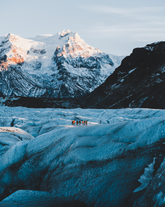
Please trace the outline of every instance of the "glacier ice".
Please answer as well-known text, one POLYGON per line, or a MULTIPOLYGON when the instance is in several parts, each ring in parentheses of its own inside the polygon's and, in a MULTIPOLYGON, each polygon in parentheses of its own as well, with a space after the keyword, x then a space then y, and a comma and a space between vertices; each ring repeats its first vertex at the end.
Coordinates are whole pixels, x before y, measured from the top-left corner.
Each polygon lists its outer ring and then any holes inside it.
POLYGON ((138 181, 142 184, 137 188, 132 192, 138 192, 146 188, 152 179, 153 177, 154 167, 155 161, 155 157, 153 161, 151 164, 150 163, 146 169, 145 167, 144 173, 145 174, 141 175, 139 180, 138 181))
POLYGON ((7 145, 0 145, 0 153, 2 149, 4 151, 0 156, 0 185, 3 189, 8 188, 18 190, 22 189, 31 190, 44 191, 58 197, 62 197, 73 198, 89 205, 102 206, 124 206, 128 198, 135 192, 144 189, 144 186, 139 187, 138 179, 141 175, 140 181, 148 184, 153 178, 147 175, 155 173, 155 167, 158 161, 152 162, 155 157, 159 160, 163 154, 165 127, 165 110, 139 109, 105 109, 107 110, 97 109, 34 109, 19 107, 15 108, 0 106, 0 130, 3 130, 0 140, 7 145), (82 120, 88 120, 88 126, 72 126, 71 121, 76 118, 82 120), (11 128, 11 123, 14 118, 14 124, 11 128))

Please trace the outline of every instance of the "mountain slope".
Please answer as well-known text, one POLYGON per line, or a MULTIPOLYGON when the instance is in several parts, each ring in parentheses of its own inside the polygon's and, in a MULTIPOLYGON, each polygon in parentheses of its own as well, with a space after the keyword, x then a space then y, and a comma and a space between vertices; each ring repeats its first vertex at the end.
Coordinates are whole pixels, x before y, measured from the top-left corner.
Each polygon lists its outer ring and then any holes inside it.
POLYGON ((165 81, 165 42, 157 42, 159 43, 154 43, 142 48, 137 48, 133 50, 132 54, 124 59, 119 67, 115 70, 113 74, 108 77, 106 81, 89 95, 87 96, 84 104, 86 107, 99 108, 112 108, 133 107, 156 108, 165 108, 165 97, 164 93, 165 81))
POLYGON ((81 39, 79 35, 68 30, 64 30, 62 33, 58 33, 55 35, 39 35, 30 39, 25 39, 10 33, 5 36, 0 38, 0 89, 1 95, 6 96, 40 97, 55 98, 72 98, 87 94, 104 82, 106 78, 110 75, 119 64, 122 58, 108 55, 88 45, 81 39))

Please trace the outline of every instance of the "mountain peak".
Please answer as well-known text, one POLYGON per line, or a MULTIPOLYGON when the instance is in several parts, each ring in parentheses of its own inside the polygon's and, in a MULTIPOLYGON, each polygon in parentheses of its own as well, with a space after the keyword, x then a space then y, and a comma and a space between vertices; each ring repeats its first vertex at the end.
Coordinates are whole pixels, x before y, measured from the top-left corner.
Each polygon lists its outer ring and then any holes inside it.
POLYGON ((62 37, 66 36, 71 33, 74 33, 72 31, 64 29, 60 34, 60 37, 62 37))
MULTIPOLYGON (((0 52, 0 74, 4 70, 7 83, 5 81, 3 87, 0 91, 4 94, 38 97, 40 96, 49 97, 76 97, 90 92, 104 81, 115 69, 113 62, 109 56, 97 49, 85 43, 85 42, 78 34, 68 30, 63 30, 62 32, 54 35, 39 35, 32 38, 26 39, 16 35, 9 33, 4 37, 1 38, 0 45, 1 45, 0 52)), ((0 81, 2 80, 0 75, 0 81)))
POLYGON ((18 35, 16 35, 12 33, 7 33, 5 36, 5 38, 11 40, 15 40, 21 37, 18 35))
POLYGON ((7 33, 5 36, 5 38, 9 38, 11 35, 15 35, 11 33, 7 33))

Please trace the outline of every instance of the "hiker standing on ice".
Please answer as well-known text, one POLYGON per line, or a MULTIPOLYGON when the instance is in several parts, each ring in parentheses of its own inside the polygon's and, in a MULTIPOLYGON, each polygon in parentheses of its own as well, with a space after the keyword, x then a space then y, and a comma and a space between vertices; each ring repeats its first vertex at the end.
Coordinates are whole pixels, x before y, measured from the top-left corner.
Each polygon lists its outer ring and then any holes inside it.
POLYGON ((72 125, 75 125, 75 120, 73 120, 72 123, 72 125))

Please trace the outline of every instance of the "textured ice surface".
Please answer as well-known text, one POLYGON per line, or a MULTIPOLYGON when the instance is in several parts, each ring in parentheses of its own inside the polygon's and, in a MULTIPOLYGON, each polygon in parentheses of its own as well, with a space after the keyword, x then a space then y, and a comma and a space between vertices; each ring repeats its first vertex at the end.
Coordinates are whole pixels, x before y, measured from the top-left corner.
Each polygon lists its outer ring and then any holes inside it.
POLYGON ((137 192, 142 190, 146 188, 152 179, 153 177, 154 168, 155 162, 155 158, 152 163, 147 166, 149 167, 145 168, 144 173, 140 178, 138 181, 141 183, 141 186, 140 186, 133 191, 136 192, 137 192))
MULTIPOLYGON (((9 128, 17 127, 34 136, 36 138, 23 141, 14 142, 0 157, 0 186, 11 188, 45 191, 60 197, 74 198, 86 203, 87 205, 104 206, 125 206, 128 197, 130 197, 136 189, 144 189, 139 186, 138 179, 142 180, 145 174, 145 182, 154 171, 154 166, 150 165, 156 157, 158 160, 164 152, 165 116, 165 110, 139 109, 100 110, 92 109, 29 109, 21 107, 12 108, 8 107, 0 107, 0 126, 10 127, 12 122, 13 127, 9 128), (88 126, 72 126, 70 122, 74 119, 81 120, 88 120, 88 126)), ((1 132, 4 133, 3 139, 10 139, 9 132, 1 132)), ((151 176, 147 184, 152 180, 151 176)), ((13 142, 13 137, 10 141, 13 142)))
MULTIPOLYGON (((3 159, 2 153, 3 154, 11 148, 18 151, 18 150, 19 149, 14 147, 19 146, 27 142, 28 141, 33 139, 34 137, 30 135, 30 134, 26 132, 21 129, 14 127, 0 127, 0 160, 3 159), (17 144, 19 145, 16 145, 17 144), (17 146, 14 146, 15 145, 17 146)), ((1 168, 3 166, 4 160, 3 160, 1 164, 1 168)), ((10 153, 12 156, 11 150, 10 153)))
POLYGON ((10 196, 3 200, 0 204, 1 207, 16 207, 20 206, 37 207, 84 207, 87 206, 83 203, 79 201, 73 200, 75 199, 60 198, 60 199, 49 193, 40 191, 22 190, 20 190, 14 193, 10 196))

